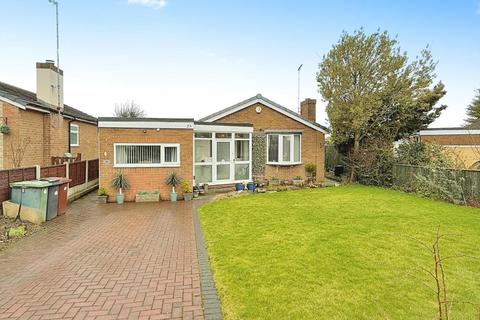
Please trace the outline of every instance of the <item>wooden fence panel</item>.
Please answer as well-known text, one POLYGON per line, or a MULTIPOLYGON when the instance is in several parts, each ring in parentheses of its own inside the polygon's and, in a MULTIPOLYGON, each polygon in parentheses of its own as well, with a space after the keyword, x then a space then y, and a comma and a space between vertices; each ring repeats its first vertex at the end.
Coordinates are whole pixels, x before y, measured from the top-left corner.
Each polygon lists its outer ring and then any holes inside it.
POLYGON ((27 168, 10 169, 4 170, 0 170, 0 204, 5 201, 10 199, 10 183, 15 182, 27 180, 34 180, 36 177, 36 167, 29 167, 27 168))
POLYGON ((73 187, 82 184, 86 182, 86 161, 81 161, 79 162, 69 163, 69 177, 72 181, 70 183, 70 187, 73 187))
POLYGON ((94 159, 96 160, 89 160, 88 163, 88 181, 92 181, 99 178, 99 159, 94 159))
POLYGON ((66 177, 66 166, 67 165, 63 164, 61 165, 49 166, 45 167, 41 167, 40 172, 40 176, 41 178, 54 177, 66 177))
MULTIPOLYGON (((453 179, 458 182, 465 194, 475 199, 480 199, 480 170, 465 170, 445 169, 441 169, 448 173, 453 179)), ((394 185, 407 189, 412 186, 416 179, 416 176, 420 175, 428 177, 428 176, 433 174, 431 169, 418 166, 396 164, 393 167, 393 179, 394 185)))

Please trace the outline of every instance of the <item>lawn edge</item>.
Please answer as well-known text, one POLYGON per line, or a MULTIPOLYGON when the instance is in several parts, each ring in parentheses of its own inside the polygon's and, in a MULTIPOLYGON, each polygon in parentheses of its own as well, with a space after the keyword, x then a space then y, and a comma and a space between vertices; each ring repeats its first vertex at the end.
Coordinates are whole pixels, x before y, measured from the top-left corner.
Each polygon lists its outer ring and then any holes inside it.
POLYGON ((202 298, 202 303, 205 320, 223 320, 223 315, 220 302, 214 280, 213 274, 209 260, 204 236, 200 222, 198 210, 197 207, 194 211, 193 215, 197 252, 197 256, 200 274, 200 282, 202 298))

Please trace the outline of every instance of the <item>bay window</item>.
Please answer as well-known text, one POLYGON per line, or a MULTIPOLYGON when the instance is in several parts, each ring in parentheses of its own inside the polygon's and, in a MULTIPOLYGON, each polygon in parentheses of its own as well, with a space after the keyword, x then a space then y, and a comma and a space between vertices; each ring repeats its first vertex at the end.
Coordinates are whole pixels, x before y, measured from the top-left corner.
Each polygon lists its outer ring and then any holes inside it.
POLYGON ((270 164, 286 165, 293 164, 301 164, 301 134, 267 134, 267 148, 268 152, 267 159, 267 163, 270 164))

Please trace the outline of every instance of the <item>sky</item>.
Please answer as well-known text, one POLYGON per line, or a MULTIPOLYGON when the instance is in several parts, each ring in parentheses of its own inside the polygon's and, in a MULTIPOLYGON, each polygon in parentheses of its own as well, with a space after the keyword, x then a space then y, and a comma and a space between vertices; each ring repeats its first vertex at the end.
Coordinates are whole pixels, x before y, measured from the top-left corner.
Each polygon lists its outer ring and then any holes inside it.
MULTIPOLYGON (((474 96, 474 90, 480 87, 480 0, 435 0, 359 1, 200 0, 60 0, 60 63, 64 73, 65 103, 95 116, 112 116, 115 104, 132 99, 143 108, 149 117, 193 117, 197 119, 260 93, 266 97, 293 110, 297 110, 297 66, 303 64, 300 76, 300 98, 317 98, 317 122, 328 125, 324 102, 318 91, 315 75, 322 58, 338 40, 343 31, 351 32, 362 27, 370 33, 380 29, 397 36, 401 47, 413 59, 428 44, 437 63, 437 79, 446 85, 447 94, 440 102, 449 106, 430 127, 459 126, 465 117, 465 109, 474 96)), ((0 80, 32 91, 36 89, 35 62, 55 58, 55 10, 48 0, 0 0, 0 80)))

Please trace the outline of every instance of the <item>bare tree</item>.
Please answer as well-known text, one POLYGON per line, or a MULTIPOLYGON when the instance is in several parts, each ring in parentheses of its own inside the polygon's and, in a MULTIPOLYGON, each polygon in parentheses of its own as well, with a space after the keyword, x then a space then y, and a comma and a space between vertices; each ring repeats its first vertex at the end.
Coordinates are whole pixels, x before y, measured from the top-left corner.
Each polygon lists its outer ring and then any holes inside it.
POLYGON ((114 115, 115 117, 126 118, 142 118, 146 115, 144 110, 137 104, 132 100, 130 101, 126 101, 122 103, 116 103, 115 106, 114 115))
POLYGON ((27 148, 30 143, 30 138, 28 137, 24 137, 23 139, 19 139, 10 143, 11 153, 11 157, 14 168, 18 168, 21 167, 22 162, 27 148))

